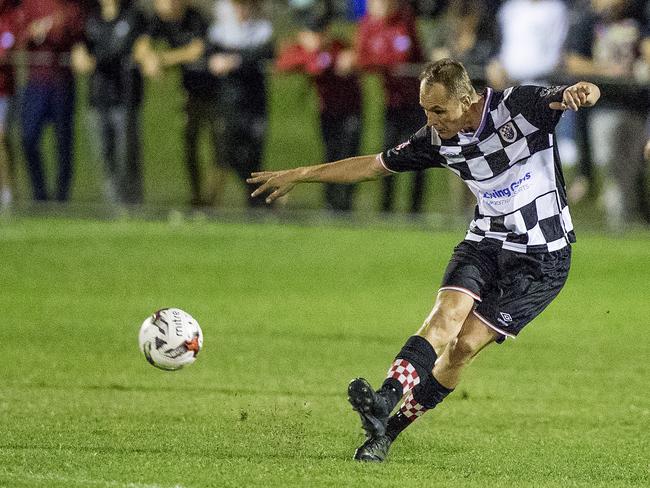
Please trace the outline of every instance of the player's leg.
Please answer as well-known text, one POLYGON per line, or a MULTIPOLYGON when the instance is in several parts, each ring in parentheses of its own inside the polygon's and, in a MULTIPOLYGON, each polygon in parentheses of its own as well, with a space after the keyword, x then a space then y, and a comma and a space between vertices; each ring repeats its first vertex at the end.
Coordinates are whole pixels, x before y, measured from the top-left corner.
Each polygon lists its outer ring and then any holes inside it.
POLYGON ((389 369, 387 377, 379 391, 375 393, 364 379, 358 378, 351 382, 348 389, 349 400, 355 410, 359 411, 362 421, 362 426, 369 437, 383 435, 388 417, 401 398, 414 388, 424 388, 438 356, 442 354, 449 342, 457 336, 468 315, 474 308, 476 301, 480 301, 481 290, 492 281, 498 268, 495 253, 490 244, 478 243, 464 241, 455 248, 454 253, 446 269, 442 287, 439 292, 433 309, 416 335, 409 338, 389 369))
MULTIPOLYGON (((566 280, 570 265, 571 248, 568 246, 559 250, 539 256, 516 253, 509 251, 500 251, 497 259, 503 272, 494 280, 493 286, 482 286, 483 298, 464 322, 461 330, 447 345, 436 362, 431 374, 408 394, 398 412, 388 420, 384 441, 366 444, 363 453, 371 457, 384 456, 390 443, 410 424, 428 410, 433 408, 452 392, 457 385, 462 371, 483 348, 497 340, 515 336, 548 306, 561 290, 566 280)), ((436 316, 435 309, 431 316, 436 316)))
POLYGON ((445 272, 444 278, 433 309, 416 335, 410 337, 389 369, 386 379, 378 392, 373 392, 368 383, 361 378, 352 381, 348 389, 349 399, 354 409, 358 411, 362 420, 362 425, 369 438, 384 436, 389 415, 402 398, 412 391, 420 390, 426 392, 435 389, 445 392, 444 386, 438 384, 432 374, 433 368, 439 355, 443 354, 448 344, 457 337, 467 318, 481 298, 482 291, 488 293, 498 273, 497 255, 500 248, 488 242, 474 242, 464 241, 456 247, 445 272))
POLYGON ((363 427, 369 437, 384 435, 388 417, 401 398, 415 388, 423 388, 428 381, 438 356, 457 335, 474 306, 474 299, 468 294, 454 290, 441 290, 438 294, 434 308, 416 335, 409 338, 388 370, 387 377, 380 389, 376 393, 365 379, 359 378, 352 381, 348 388, 348 399, 352 406, 360 415, 363 427))
POLYGON ((459 382, 461 373, 477 354, 487 346, 501 337, 501 335, 488 327, 474 314, 470 314, 465 322, 459 335, 451 341, 434 366, 433 375, 440 383, 449 389, 454 389, 459 382))
POLYGON ((438 355, 442 353, 450 342, 458 335, 463 325, 474 307, 475 299, 468 294, 460 291, 452 290, 441 290, 438 294, 435 305, 419 330, 416 334, 426 339, 436 351, 438 355))
POLYGON ((448 396, 457 385, 462 371, 479 352, 498 338, 499 334, 487 327, 474 314, 470 314, 465 321, 459 334, 447 346, 435 365, 427 380, 418 387, 409 392, 399 410, 388 420, 385 435, 370 437, 355 453, 355 459, 365 461, 383 461, 387 455, 390 446, 400 433, 427 411, 434 408, 448 396))

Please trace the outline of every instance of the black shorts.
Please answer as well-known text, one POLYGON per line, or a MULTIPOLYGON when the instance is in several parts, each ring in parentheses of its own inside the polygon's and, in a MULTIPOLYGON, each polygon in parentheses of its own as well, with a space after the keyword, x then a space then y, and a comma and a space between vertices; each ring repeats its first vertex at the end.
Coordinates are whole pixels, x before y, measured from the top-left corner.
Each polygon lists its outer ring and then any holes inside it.
POLYGON ((501 342, 507 337, 514 337, 531 321, 542 312, 559 293, 567 280, 571 258, 571 247, 567 246, 559 250, 546 253, 526 254, 502 249, 500 241, 485 239, 479 242, 463 241, 455 249, 444 276, 441 290, 456 290, 466 293, 475 299, 476 305, 473 313, 486 325, 502 335, 497 342, 501 342))

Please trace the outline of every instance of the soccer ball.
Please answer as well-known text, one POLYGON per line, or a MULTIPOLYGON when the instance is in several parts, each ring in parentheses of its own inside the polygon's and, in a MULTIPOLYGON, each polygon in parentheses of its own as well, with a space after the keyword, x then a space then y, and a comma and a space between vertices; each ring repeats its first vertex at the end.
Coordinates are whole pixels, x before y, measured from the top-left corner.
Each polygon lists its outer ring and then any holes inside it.
POLYGON ((170 371, 177 370, 194 362, 202 347, 203 341, 202 331, 197 321, 187 313, 177 308, 163 308, 143 321, 139 334, 139 348, 149 363, 158 368, 170 371))

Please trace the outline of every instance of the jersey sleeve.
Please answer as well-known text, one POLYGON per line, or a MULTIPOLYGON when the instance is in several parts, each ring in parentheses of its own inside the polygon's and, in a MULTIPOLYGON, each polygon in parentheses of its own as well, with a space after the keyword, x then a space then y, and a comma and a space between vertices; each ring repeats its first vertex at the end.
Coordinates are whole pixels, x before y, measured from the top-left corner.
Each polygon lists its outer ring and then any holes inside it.
POLYGON ((397 146, 382 152, 379 156, 382 165, 388 170, 395 173, 400 172, 423 170, 428 168, 441 167, 446 160, 438 153, 439 146, 434 146, 430 127, 425 126, 410 137, 407 141, 402 143, 397 146))
POLYGON ((568 85, 544 87, 528 85, 513 87, 506 100, 506 104, 513 116, 520 113, 530 122, 537 127, 548 132, 553 132, 563 113, 563 110, 555 110, 550 108, 549 104, 553 102, 562 102, 564 90, 568 87, 568 85))

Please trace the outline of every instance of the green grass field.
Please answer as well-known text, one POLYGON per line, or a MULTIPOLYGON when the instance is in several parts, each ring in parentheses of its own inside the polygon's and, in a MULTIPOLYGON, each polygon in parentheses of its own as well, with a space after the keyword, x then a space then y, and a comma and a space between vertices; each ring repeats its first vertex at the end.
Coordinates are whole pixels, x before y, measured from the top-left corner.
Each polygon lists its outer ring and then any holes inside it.
POLYGON ((0 487, 108 487, 143 488, 331 486, 532 486, 649 486, 650 369, 647 330, 650 305, 645 292, 650 271, 650 234, 634 234, 622 240, 583 235, 575 248, 572 275, 563 293, 518 339, 486 350, 470 368, 456 392, 402 435, 384 465, 358 465, 350 457, 363 436, 356 416, 346 403, 346 382, 360 374, 379 384, 395 353, 428 313, 452 247, 464 233, 435 233, 418 229, 344 228, 271 224, 177 223, 130 221, 104 222, 31 218, 0 225, 2 341, 0 353, 0 487), (177 373, 162 372, 151 367, 137 350, 137 332, 142 319, 163 306, 178 306, 192 313, 202 325, 206 342, 197 363, 177 373))

